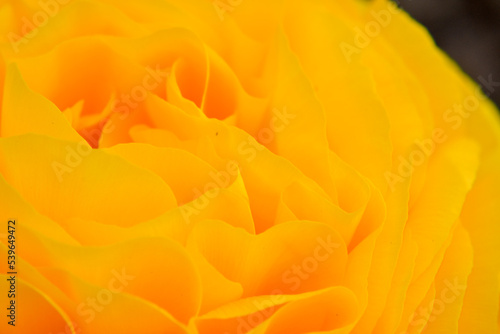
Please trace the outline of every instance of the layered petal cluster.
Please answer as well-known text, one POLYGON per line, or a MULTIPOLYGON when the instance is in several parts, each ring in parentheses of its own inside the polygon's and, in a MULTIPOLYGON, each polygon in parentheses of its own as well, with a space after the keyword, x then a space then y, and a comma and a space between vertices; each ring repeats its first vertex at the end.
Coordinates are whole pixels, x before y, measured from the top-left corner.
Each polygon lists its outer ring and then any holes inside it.
POLYGON ((142 334, 470 333, 499 333, 500 255, 500 120, 497 108, 486 97, 500 85, 486 72, 477 85, 436 47, 426 31, 388 0, 133 0, 5 0, 0 3, 0 250, 0 296, 9 290, 7 256, 12 244, 7 221, 15 221, 17 288, 15 329, 2 313, 1 332, 29 334, 142 334))

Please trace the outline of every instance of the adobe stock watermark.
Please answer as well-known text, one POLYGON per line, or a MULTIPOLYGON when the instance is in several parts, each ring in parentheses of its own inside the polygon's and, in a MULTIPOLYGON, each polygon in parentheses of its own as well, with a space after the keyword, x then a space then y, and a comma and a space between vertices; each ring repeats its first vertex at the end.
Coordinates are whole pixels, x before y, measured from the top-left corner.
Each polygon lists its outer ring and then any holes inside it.
POLYGON ((254 300, 252 304, 261 310, 243 317, 237 317, 238 325, 234 333, 225 332, 224 334, 241 334, 249 332, 251 329, 256 327, 272 315, 275 310, 277 305, 282 305, 285 301, 283 295, 292 293, 300 288, 301 284, 309 279, 313 273, 317 271, 320 263, 327 261, 337 249, 341 247, 341 244, 332 241, 332 236, 328 235, 325 239, 321 237, 316 238, 317 244, 311 255, 303 259, 301 263, 293 265, 282 274, 282 282, 288 285, 286 291, 279 289, 274 289, 266 300, 258 301, 254 300))
POLYGON ((243 3, 243 0, 214 0, 212 3, 218 16, 221 21, 224 21, 224 17, 227 12, 231 13, 239 6, 243 3))
MULTIPOLYGON (((430 138, 415 141, 416 148, 412 150, 408 157, 398 156, 399 163, 396 172, 386 171, 384 175, 387 183, 393 192, 397 184, 402 182, 411 176, 416 168, 424 164, 440 144, 446 142, 449 137, 445 130, 441 128, 435 128, 430 138)), ((454 105, 445 111, 442 116, 443 120, 446 124, 450 124, 452 130, 456 130, 460 128, 464 122, 464 120, 469 118, 480 106, 480 102, 486 100, 482 92, 488 97, 500 86, 500 82, 494 82, 491 74, 487 79, 482 76, 478 78, 480 85, 474 92, 474 94, 465 97, 463 101, 454 105)))
POLYGON ((394 2, 388 1, 387 9, 382 9, 378 11, 372 10, 371 9, 370 14, 373 19, 366 23, 363 29, 359 27, 354 27, 355 35, 352 44, 348 43, 344 41, 339 44, 339 46, 347 62, 351 63, 353 55, 360 54, 362 50, 366 48, 371 44, 372 40, 378 37, 381 33, 383 29, 390 25, 393 15, 401 11, 400 6, 400 1, 396 0, 394 2))
MULTIPOLYGON (((108 283, 107 288, 100 289, 94 297, 87 298, 85 302, 80 303, 77 307, 77 312, 80 317, 86 317, 85 321, 87 324, 93 321, 96 316, 96 312, 102 312, 106 306, 108 306, 112 302, 114 295, 122 292, 129 283, 135 279, 135 276, 127 275, 123 267, 121 273, 116 270, 112 270, 111 273, 113 277, 108 283)), ((63 330, 55 333, 49 331, 49 334, 82 334, 82 327, 76 321, 71 321, 71 326, 66 324, 63 330), (74 333, 72 330, 73 327, 74 333)))
MULTIPOLYGON (((445 286, 427 306, 421 306, 410 316, 409 320, 410 324, 409 327, 415 327, 417 326, 422 327, 422 331, 424 331, 430 323, 436 321, 437 317, 445 312, 446 306, 455 302, 465 291, 468 286, 461 284, 456 276, 454 281, 445 280, 444 283, 445 286)), ((401 334, 409 334, 408 330, 398 333, 401 334)))
MULTIPOLYGON (((122 122, 130 116, 131 111, 135 110, 140 104, 145 101, 149 93, 157 88, 169 76, 169 72, 163 71, 158 64, 155 69, 148 67, 146 69, 147 74, 143 77, 142 83, 133 87, 129 93, 123 93, 114 103, 112 110, 112 114, 118 114, 117 118, 118 122, 122 122)), ((66 146, 66 153, 64 162, 56 161, 52 161, 52 167, 60 183, 64 181, 64 175, 71 173, 80 165, 85 157, 91 154, 93 150, 86 140, 82 140, 81 142, 66 146)), ((92 146, 97 147, 100 138, 102 134, 111 134, 116 128, 116 124, 114 124, 113 119, 104 119, 98 123, 97 127, 89 131, 84 129, 81 134, 87 138, 92 146)))
POLYGON ((62 6, 69 4, 72 0, 40 0, 38 2, 39 10, 33 14, 31 18, 25 17, 21 17, 22 24, 21 31, 21 35, 11 32, 6 35, 15 53, 19 53, 21 44, 27 44, 38 35, 40 29, 46 26, 51 18, 55 17, 60 11, 62 6))
POLYGON ((63 331, 55 332, 57 333, 51 332, 48 333, 50 334, 81 334, 83 333, 81 328, 77 322, 71 321, 71 328, 69 324, 66 324, 63 331))
POLYGON ((96 312, 102 312, 107 306, 111 304, 115 295, 122 292, 135 277, 127 274, 123 267, 120 273, 116 270, 112 270, 111 273, 113 276, 108 283, 106 288, 100 289, 95 296, 87 298, 85 302, 80 303, 77 307, 77 313, 80 317, 85 318, 85 322, 88 323, 92 322, 96 316, 96 312))
MULTIPOLYGON (((209 173, 209 177, 213 180, 203 186, 202 189, 196 188, 193 189, 193 201, 180 207, 180 210, 185 222, 189 224, 192 216, 200 214, 209 204, 210 200, 216 198, 220 193, 221 189, 226 188, 230 183, 233 177, 237 176, 239 172, 238 161, 231 160, 226 163, 224 170, 209 173)), ((264 144, 269 144, 275 140, 276 134, 284 131, 291 121, 296 118, 296 115, 287 112, 287 108, 285 107, 281 110, 274 108, 273 115, 270 120, 268 127, 262 128, 257 132, 257 139, 264 144)), ((253 137, 249 136, 247 140, 240 143, 237 148, 238 154, 250 164, 257 156, 258 152, 264 150, 264 147, 257 142, 253 137)))

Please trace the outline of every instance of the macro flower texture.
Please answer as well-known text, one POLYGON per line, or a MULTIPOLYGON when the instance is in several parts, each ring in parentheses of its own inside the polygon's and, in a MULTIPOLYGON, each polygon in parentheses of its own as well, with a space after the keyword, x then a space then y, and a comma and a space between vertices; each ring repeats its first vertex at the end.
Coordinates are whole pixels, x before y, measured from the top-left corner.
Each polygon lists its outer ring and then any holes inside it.
POLYGON ((246 334, 436 333, 499 334, 500 272, 500 115, 488 96, 500 87, 499 79, 487 73, 473 81, 435 45, 430 35, 394 2, 383 0, 4 0, 0 1, 0 333, 27 334, 246 334))

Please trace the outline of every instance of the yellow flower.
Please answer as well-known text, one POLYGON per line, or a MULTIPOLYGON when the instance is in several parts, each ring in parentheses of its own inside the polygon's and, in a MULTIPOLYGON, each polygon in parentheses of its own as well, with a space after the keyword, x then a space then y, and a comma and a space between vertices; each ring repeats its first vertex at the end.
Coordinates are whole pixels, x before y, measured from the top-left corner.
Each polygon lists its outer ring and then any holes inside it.
POLYGON ((497 109, 487 98, 500 84, 489 73, 479 78, 483 92, 436 48, 426 31, 389 1, 323 0, 142 0, 6 0, 0 6, 0 186, 2 333, 102 334, 107 333, 261 334, 330 333, 497 333, 499 329, 500 265, 500 122, 497 109))

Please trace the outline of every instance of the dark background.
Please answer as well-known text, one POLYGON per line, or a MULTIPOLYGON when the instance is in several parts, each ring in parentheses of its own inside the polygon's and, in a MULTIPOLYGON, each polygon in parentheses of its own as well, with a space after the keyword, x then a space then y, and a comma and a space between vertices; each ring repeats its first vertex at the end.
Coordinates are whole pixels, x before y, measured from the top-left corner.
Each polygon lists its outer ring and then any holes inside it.
MULTIPOLYGON (((424 25, 429 30, 437 45, 453 58, 462 68, 470 76, 477 81, 478 75, 487 78, 491 74, 494 82, 500 82, 500 0, 401 0, 397 2, 415 19, 424 25)), ((489 97, 500 107, 500 87, 489 97)))

